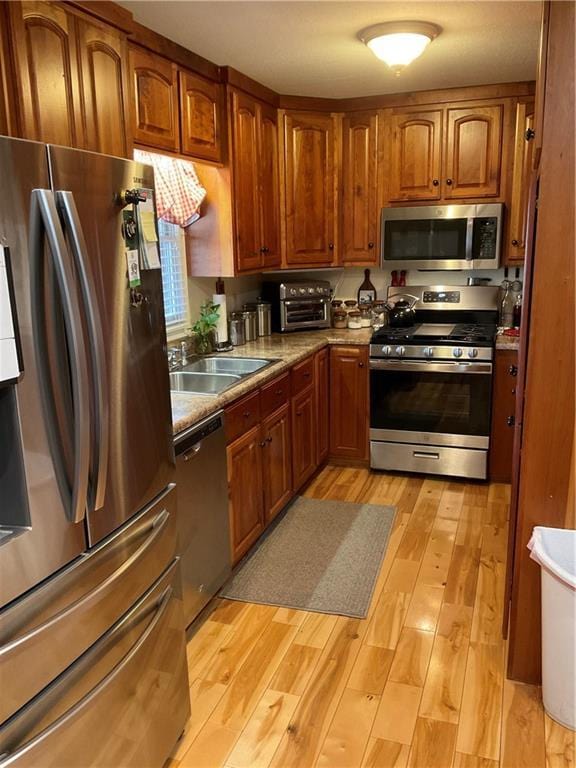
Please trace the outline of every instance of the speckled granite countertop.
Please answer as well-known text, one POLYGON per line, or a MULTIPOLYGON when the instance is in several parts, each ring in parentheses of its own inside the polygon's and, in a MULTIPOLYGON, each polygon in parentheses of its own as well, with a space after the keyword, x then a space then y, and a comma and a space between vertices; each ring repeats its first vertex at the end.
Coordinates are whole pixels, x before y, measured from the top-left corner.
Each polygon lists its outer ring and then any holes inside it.
POLYGON ((274 334, 236 348, 225 356, 243 357, 274 358, 279 361, 249 377, 217 396, 206 396, 175 392, 171 393, 173 432, 177 434, 225 406, 257 388, 267 381, 275 377, 309 355, 327 345, 346 344, 354 345, 369 344, 372 333, 372 328, 357 330, 343 330, 331 329, 307 332, 296 332, 289 334, 274 334))
POLYGON ((499 331, 496 337, 496 350, 506 350, 517 351, 519 348, 519 336, 513 336, 505 335, 499 331))

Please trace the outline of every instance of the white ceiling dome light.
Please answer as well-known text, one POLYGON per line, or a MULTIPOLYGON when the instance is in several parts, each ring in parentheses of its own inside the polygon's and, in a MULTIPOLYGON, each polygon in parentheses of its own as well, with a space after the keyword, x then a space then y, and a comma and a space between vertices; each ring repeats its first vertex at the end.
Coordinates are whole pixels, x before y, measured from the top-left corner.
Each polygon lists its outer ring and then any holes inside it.
POLYGON ((373 25, 362 30, 358 34, 358 38, 369 47, 372 52, 389 66, 397 75, 414 60, 421 55, 430 42, 442 32, 441 27, 433 23, 414 21, 401 21, 399 22, 389 22, 373 25))

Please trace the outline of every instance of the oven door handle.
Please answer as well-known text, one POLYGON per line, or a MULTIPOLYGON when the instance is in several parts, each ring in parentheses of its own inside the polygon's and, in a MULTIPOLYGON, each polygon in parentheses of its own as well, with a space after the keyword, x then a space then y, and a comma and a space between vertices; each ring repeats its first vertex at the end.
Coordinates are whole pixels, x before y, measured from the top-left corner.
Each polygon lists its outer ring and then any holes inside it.
POLYGON ((488 374, 492 373, 492 363, 488 362, 434 362, 390 360, 370 359, 369 366, 371 370, 382 371, 418 372, 427 373, 443 373, 460 374, 464 373, 479 374, 488 374))
POLYGON ((286 306, 299 305, 303 304, 307 305, 318 304, 325 306, 330 300, 326 297, 318 297, 310 296, 308 297, 303 297, 299 299, 289 300, 283 300, 283 302, 286 306))

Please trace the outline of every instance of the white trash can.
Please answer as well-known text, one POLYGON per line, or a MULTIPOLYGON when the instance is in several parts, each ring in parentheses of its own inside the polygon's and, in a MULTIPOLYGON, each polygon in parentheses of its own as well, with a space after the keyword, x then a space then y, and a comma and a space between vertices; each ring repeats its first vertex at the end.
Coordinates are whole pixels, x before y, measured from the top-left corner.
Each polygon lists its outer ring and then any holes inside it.
POLYGON ((571 730, 576 730, 576 530, 549 528, 539 526, 534 528, 528 547, 532 557, 541 567, 542 605, 542 683, 544 708, 550 717, 571 730))

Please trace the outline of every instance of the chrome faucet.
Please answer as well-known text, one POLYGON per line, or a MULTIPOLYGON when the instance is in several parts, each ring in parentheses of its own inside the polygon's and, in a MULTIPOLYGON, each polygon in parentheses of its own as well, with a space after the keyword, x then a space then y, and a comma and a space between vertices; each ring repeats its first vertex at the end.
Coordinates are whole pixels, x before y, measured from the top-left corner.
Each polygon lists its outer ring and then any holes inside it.
POLYGON ((187 364, 188 360, 188 344, 184 339, 180 344, 180 364, 183 366, 187 364))

